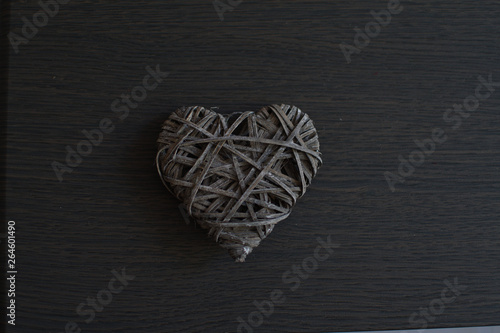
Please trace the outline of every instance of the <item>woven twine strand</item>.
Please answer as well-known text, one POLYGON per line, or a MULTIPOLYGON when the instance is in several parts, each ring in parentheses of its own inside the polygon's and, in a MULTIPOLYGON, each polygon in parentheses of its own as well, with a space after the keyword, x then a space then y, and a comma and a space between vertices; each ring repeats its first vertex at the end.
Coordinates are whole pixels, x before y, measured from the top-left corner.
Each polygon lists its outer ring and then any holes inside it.
POLYGON ((157 167, 162 180, 167 189, 184 203, 188 212, 222 247, 226 248, 236 261, 244 261, 246 256, 273 230, 275 224, 288 217, 294 204, 305 192, 321 163, 317 133, 310 118, 295 106, 283 105, 270 105, 255 113, 251 111, 225 116, 198 106, 180 108, 164 122, 158 141, 157 167))

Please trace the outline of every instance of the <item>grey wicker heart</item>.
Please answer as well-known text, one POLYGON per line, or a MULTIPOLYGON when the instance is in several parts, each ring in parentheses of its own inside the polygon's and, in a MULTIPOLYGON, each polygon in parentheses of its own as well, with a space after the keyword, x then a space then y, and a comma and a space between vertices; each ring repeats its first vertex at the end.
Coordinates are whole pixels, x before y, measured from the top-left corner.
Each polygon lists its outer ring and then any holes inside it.
POLYGON ((309 116, 296 107, 282 104, 267 106, 256 112, 250 111, 228 115, 223 115, 199 106, 183 107, 173 112, 164 123, 157 142, 159 147, 156 162, 161 179, 169 191, 185 204, 188 214, 203 228, 209 230, 209 234, 238 262, 243 262, 248 254, 270 234, 276 224, 288 217, 298 198, 304 194, 321 164, 317 132, 309 116))

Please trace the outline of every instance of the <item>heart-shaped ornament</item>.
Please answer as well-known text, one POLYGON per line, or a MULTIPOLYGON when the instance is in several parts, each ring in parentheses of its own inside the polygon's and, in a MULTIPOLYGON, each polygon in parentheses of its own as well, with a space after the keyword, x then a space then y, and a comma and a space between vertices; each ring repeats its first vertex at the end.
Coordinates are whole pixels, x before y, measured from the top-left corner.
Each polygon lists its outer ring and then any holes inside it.
POLYGON ((156 162, 161 179, 169 191, 183 202, 189 215, 217 241, 238 262, 243 262, 248 254, 265 238, 271 233, 275 225, 289 216, 296 202, 305 192, 322 163, 317 132, 310 117, 297 107, 283 104, 267 106, 256 112, 250 111, 225 115, 197 106, 179 108, 165 121, 158 139, 158 150, 156 162))

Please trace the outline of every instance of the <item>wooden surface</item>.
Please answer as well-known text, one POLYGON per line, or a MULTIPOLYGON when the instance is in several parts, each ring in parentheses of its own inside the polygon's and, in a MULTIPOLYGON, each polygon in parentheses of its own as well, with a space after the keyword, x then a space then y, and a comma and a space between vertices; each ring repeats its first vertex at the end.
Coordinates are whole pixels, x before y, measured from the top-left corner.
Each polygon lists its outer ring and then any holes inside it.
MULTIPOLYGON (((220 20, 211 1, 70 1, 26 44, 19 45, 18 55, 9 46, 7 174, 6 192, 7 220, 17 221, 17 323, 11 332, 64 332, 66 323, 74 321, 83 332, 237 332, 238 316, 247 321, 257 302, 269 301, 272 290, 281 290, 285 298, 254 332, 316 332, 421 328, 409 322, 413 313, 428 308, 446 286, 444 282, 456 280, 467 288, 427 323, 429 327, 500 325, 500 86, 456 129, 442 118, 446 110, 475 92, 479 75, 500 82, 499 1, 403 1, 404 9, 347 63, 338 43, 354 44, 355 30, 374 20, 369 12, 387 9, 387 1, 243 1, 220 20), (154 167, 156 140, 162 121, 180 105, 218 106, 221 112, 254 110, 272 103, 294 104, 310 115, 318 129, 324 165, 288 219, 278 224, 271 235, 242 263, 236 263, 199 228, 184 223, 176 201, 163 186, 154 167), (82 131, 96 129, 103 118, 109 118, 115 127, 60 183, 51 165, 55 161, 65 164, 66 146, 75 147, 85 137, 82 131), (392 193, 383 172, 398 173, 399 155, 407 159, 417 147, 413 140, 427 140, 438 127, 448 136, 403 183, 398 183, 392 193), (142 83, 148 65, 170 73, 123 121, 110 109, 113 101, 142 83), (87 324, 76 312, 77 305, 98 294, 122 267, 135 278, 87 324), (315 253, 318 238, 330 236, 340 246, 293 290, 281 277, 315 253)), ((12 1, 10 20, 12 31, 21 34, 23 16, 30 17, 40 9, 37 1, 12 1)))

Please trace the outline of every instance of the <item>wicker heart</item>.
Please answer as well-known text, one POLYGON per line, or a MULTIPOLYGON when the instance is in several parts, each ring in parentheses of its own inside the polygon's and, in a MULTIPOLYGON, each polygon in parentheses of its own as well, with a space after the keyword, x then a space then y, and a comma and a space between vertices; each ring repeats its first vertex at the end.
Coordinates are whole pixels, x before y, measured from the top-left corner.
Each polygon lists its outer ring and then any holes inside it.
POLYGON ((317 132, 309 116, 296 107, 287 105, 271 105, 263 108, 256 113, 251 111, 223 115, 199 106, 183 107, 172 113, 164 123, 157 142, 159 146, 156 162, 161 179, 169 191, 184 203, 190 216, 194 218, 201 227, 209 230, 209 234, 238 262, 243 262, 248 254, 266 237, 270 234, 276 224, 289 216, 298 198, 304 194, 321 164, 317 132))

